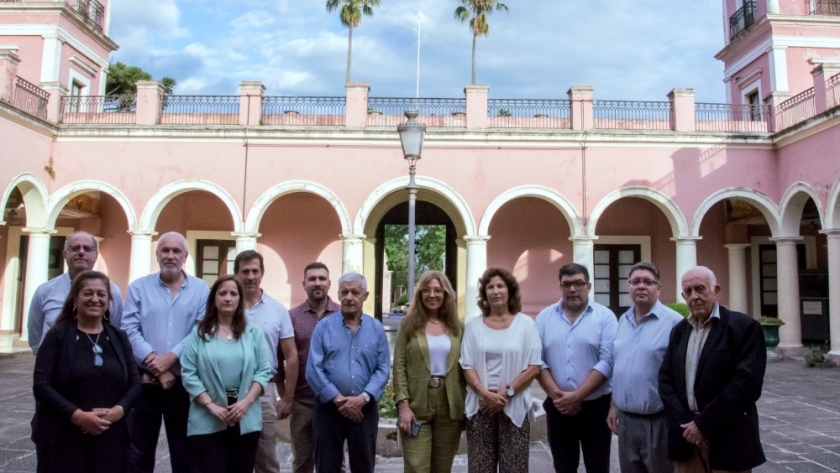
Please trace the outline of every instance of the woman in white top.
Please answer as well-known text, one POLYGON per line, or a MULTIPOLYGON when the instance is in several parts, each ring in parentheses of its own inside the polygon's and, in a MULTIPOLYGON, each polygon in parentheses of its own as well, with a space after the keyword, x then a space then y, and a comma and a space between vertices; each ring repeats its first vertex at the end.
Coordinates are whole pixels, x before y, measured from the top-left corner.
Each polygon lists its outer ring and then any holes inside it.
POLYGON ((467 420, 468 470, 472 473, 501 472, 499 473, 528 472, 528 460, 531 412, 534 403, 530 393, 530 385, 541 367, 541 344, 535 324, 530 317, 522 313, 518 282, 510 272, 500 268, 489 268, 479 280, 479 306, 484 317, 474 317, 467 322, 461 348, 461 362, 468 387, 465 405, 467 420))
POLYGON ((457 315, 455 293, 446 275, 439 271, 428 271, 420 277, 412 303, 400 325, 395 344, 393 365, 395 397, 399 410, 398 425, 401 431, 405 473, 450 473, 463 428, 465 385, 459 361, 463 327, 457 315))

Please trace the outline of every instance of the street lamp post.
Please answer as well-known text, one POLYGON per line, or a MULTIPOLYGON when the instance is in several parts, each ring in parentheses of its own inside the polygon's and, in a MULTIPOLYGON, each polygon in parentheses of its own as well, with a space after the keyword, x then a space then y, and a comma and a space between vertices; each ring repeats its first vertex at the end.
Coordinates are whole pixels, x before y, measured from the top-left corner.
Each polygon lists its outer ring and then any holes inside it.
POLYGON ((408 231, 408 258, 407 263, 408 267, 407 284, 408 301, 411 302, 413 297, 415 273, 415 213, 417 186, 415 181, 416 163, 421 157, 424 138, 426 129, 425 125, 415 120, 418 114, 411 110, 405 112, 406 122, 398 126, 397 130, 399 134, 404 156, 409 164, 409 175, 410 179, 407 188, 409 194, 408 231))

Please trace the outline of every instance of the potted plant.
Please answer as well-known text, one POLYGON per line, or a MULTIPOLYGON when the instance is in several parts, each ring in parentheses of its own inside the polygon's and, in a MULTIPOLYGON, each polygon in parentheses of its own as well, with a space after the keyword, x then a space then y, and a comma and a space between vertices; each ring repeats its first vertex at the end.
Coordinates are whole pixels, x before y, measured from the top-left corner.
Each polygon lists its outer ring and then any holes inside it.
POLYGON ((778 345, 780 341, 779 334, 779 327, 785 323, 777 317, 770 317, 762 315, 758 319, 758 321, 762 327, 764 335, 766 347, 769 352, 774 350, 778 345))

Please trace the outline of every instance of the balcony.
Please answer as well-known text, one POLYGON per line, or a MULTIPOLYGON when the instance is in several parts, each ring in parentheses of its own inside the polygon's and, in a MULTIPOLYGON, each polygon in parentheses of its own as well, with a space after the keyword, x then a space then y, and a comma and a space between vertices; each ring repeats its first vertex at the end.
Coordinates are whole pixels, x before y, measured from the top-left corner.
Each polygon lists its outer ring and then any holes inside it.
POLYGON ((77 11, 84 21, 92 28, 101 33, 104 31, 104 22, 105 14, 104 6, 96 0, 76 0, 75 5, 77 11))
POLYGON ((840 16, 840 0, 815 0, 813 4, 815 9, 812 12, 812 14, 817 15, 823 15, 840 16))
POLYGON ((730 18, 729 33, 730 31, 730 42, 742 34, 755 22, 756 4, 755 0, 749 0, 744 2, 744 5, 735 12, 730 18))

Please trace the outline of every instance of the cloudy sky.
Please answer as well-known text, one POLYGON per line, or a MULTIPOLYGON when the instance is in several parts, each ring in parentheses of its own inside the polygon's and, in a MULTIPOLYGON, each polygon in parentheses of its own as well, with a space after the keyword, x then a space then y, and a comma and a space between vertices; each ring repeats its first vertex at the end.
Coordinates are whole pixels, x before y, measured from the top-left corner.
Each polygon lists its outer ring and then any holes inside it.
MULTIPOLYGON (((665 100, 668 92, 675 87, 695 88, 697 102, 725 102, 721 63, 713 58, 723 45, 721 0, 505 0, 510 11, 493 13, 490 18, 490 37, 479 37, 477 51, 477 83, 490 85, 490 98, 565 98, 570 85, 594 85, 596 99, 665 100)), ((157 79, 168 75, 178 80, 177 94, 236 94, 240 80, 260 80, 267 86, 267 95, 344 96, 348 30, 340 24, 337 12, 327 13, 324 0, 112 0, 110 35, 120 46, 111 59, 144 68, 157 79)), ((420 2, 380 0, 381 6, 354 31, 352 80, 370 84, 373 97, 411 97, 415 96, 418 6, 420 10, 420 96, 428 98, 463 98, 463 87, 470 82, 472 37, 467 25, 453 18, 458 0, 424 0, 420 2)))

